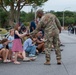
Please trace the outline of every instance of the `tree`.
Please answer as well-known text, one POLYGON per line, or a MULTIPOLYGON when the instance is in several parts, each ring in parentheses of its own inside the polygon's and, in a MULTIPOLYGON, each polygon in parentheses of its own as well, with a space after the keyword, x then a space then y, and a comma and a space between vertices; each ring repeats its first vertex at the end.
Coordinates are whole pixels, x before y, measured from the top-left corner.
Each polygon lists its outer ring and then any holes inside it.
POLYGON ((27 13, 23 11, 22 10, 20 17, 21 22, 29 22, 33 20, 34 20, 35 14, 34 16, 34 12, 31 12, 27 13))
POLYGON ((75 22, 75 21, 74 17, 70 17, 66 16, 65 19, 65 23, 66 25, 70 24, 74 24, 75 22))
POLYGON ((13 25, 14 21, 14 19, 17 23, 19 21, 20 15, 20 10, 26 5, 32 5, 34 2, 38 7, 38 5, 42 5, 43 3, 47 1, 48 0, 0 0, 0 7, 2 7, 7 13, 7 9, 9 6, 9 14, 8 12, 9 16, 9 18, 10 22, 9 20, 10 25, 13 25))
POLYGON ((0 27, 6 27, 8 22, 8 21, 7 18, 8 20, 8 16, 7 12, 5 12, 1 7, 0 10, 0 27))

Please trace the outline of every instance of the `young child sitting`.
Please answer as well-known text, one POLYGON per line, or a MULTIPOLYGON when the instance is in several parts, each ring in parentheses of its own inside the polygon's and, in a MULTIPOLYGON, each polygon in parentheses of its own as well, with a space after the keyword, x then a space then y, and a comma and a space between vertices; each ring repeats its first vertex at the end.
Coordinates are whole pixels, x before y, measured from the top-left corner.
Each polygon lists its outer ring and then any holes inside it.
POLYGON ((5 63, 8 62, 12 62, 6 58, 8 58, 9 49, 8 51, 8 40, 6 38, 2 40, 1 41, 0 48, 1 46, 0 51, 0 55, 3 59, 4 64, 5 63))

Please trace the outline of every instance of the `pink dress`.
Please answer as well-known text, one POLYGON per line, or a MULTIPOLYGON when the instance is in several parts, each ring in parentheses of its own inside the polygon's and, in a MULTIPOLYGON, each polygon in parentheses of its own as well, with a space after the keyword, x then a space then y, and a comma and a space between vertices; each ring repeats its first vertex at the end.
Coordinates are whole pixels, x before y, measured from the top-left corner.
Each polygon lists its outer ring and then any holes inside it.
POLYGON ((22 52, 23 51, 22 44, 20 37, 18 35, 14 34, 14 37, 12 49, 13 52, 22 52))

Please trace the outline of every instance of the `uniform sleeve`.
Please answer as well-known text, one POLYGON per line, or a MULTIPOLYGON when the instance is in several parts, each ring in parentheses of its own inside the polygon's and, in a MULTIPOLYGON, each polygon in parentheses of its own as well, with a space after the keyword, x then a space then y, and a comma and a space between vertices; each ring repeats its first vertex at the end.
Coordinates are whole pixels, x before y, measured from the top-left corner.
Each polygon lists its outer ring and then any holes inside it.
POLYGON ((60 32, 61 32, 61 25, 59 20, 56 16, 55 21, 57 26, 60 32))

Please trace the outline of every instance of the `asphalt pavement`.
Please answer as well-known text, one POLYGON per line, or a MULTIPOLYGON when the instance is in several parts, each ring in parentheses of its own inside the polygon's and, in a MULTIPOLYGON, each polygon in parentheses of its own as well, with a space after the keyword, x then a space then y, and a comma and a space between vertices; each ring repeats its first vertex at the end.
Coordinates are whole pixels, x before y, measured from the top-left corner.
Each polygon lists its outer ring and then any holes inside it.
POLYGON ((51 65, 44 65, 45 59, 45 54, 40 54, 38 55, 36 60, 35 61, 27 62, 19 61, 22 63, 20 65, 16 65, 12 63, 6 63, 8 64, 0 63, 0 75, 76 75, 76 35, 72 34, 68 34, 68 32, 66 31, 62 31, 62 33, 60 33, 60 38, 61 42, 66 46, 62 47, 60 47, 64 50, 61 52, 62 56, 62 64, 61 65, 57 65, 57 63, 55 53, 53 50, 51 53, 51 65))

